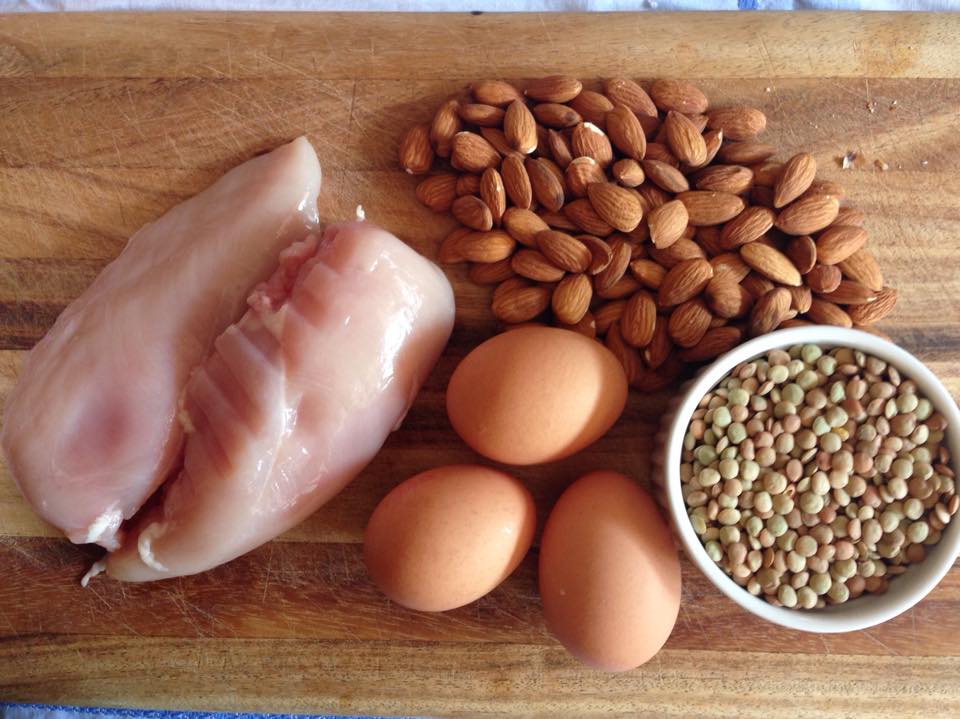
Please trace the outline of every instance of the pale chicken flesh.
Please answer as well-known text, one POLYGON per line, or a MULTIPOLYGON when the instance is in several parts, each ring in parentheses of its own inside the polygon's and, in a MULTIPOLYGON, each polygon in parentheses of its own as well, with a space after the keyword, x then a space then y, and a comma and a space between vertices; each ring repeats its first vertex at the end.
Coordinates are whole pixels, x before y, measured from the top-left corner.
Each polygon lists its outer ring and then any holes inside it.
POLYGON ((2 442, 7 464, 20 489, 42 517, 59 528, 74 542, 96 542, 111 550, 118 546, 121 521, 131 518, 164 479, 179 466, 183 442, 178 403, 192 370, 212 352, 214 339, 242 314, 251 287, 272 275, 279 251, 304 236, 316 219, 316 200, 320 184, 320 165, 308 140, 301 138, 233 169, 208 189, 177 206, 135 234, 122 252, 64 312, 27 358, 6 406, 2 442))
POLYGON ((374 457, 391 431, 400 423, 449 338, 455 316, 452 289, 440 270, 386 231, 358 222, 328 227, 283 251, 275 274, 251 293, 246 314, 217 338, 211 355, 193 372, 187 385, 179 418, 187 434, 182 470, 131 524, 121 548, 106 557, 106 573, 121 580, 143 581, 198 573, 233 559, 297 524, 335 494, 374 457))

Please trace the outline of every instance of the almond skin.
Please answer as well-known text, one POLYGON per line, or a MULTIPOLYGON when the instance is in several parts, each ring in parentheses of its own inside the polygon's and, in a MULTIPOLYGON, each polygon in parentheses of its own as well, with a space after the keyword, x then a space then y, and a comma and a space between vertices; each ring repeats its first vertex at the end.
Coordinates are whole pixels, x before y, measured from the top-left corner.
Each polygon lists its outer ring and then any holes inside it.
POLYGON ((667 163, 649 158, 642 161, 642 167, 648 179, 663 190, 674 193, 686 192, 689 188, 688 180, 679 169, 667 163))
POLYGON ((524 248, 514 254, 510 262, 512 271, 516 274, 536 282, 545 282, 549 283, 561 281, 566 272, 552 264, 540 251, 524 248))
POLYGON ((500 170, 505 192, 514 206, 523 209, 530 209, 533 198, 531 183, 522 159, 516 153, 504 157, 500 170))
POLYGON ((627 157, 638 161, 643 159, 646 151, 646 139, 642 128, 635 114, 624 105, 615 106, 606 114, 606 127, 608 135, 613 144, 627 157))
POLYGON ((459 197, 466 195, 475 195, 479 194, 480 188, 480 176, 473 174, 463 174, 457 179, 456 190, 456 195, 459 197))
POLYGON ((471 84, 471 91, 476 102, 499 107, 505 107, 515 100, 524 98, 518 89, 509 83, 501 80, 479 80, 471 84))
POLYGON ((515 248, 515 242, 511 236, 502 230, 493 230, 485 232, 472 232, 462 237, 458 243, 459 251, 463 258, 470 261, 484 263, 500 261, 511 256, 515 248))
POLYGON ((569 142, 563 134, 552 129, 547 132, 547 141, 550 152, 558 166, 564 169, 569 166, 573 159, 571 147, 569 142))
POLYGON ((560 129, 572 127, 583 121, 583 119, 577 111, 567 105, 555 103, 540 103, 533 107, 532 112, 537 122, 549 128, 560 129))
POLYGON ((588 275, 595 275, 601 272, 609 265, 613 258, 613 252, 609 244, 600 238, 592 235, 578 235, 576 238, 588 247, 591 253, 592 257, 591 263, 587 270, 588 275))
POLYGON ((853 207, 842 207, 839 211, 832 225, 845 225, 862 227, 865 221, 865 213, 861 209, 853 207))
POLYGON ((750 273, 750 269, 737 253, 726 253, 712 257, 709 262, 714 269, 715 276, 721 276, 726 277, 739 284, 750 273))
POLYGON ((468 272, 468 276, 471 282, 482 285, 498 284, 510 278, 516 276, 511 266, 511 259, 507 258, 493 263, 479 263, 473 264, 468 272))
POLYGON ((713 268, 705 259, 695 258, 680 262, 671 268, 666 274, 661 283, 658 294, 658 305, 662 308, 670 307, 684 302, 699 294, 707 285, 713 276, 713 268))
POLYGON ((625 342, 635 347, 641 348, 647 346, 653 339, 655 326, 657 319, 657 308, 656 303, 650 294, 642 289, 630 296, 620 320, 621 335, 625 342))
POLYGON ((525 92, 526 96, 539 102, 566 103, 576 97, 582 91, 582 83, 574 77, 559 75, 554 75, 530 81, 527 85, 525 92))
POLYGON ((744 141, 751 140, 766 129, 766 115, 757 108, 741 106, 736 106, 713 110, 708 115, 708 127, 712 129, 721 130, 727 139, 733 141, 744 141))
POLYGON ((416 197, 422 204, 434 212, 441 213, 449 211, 456 197, 456 188, 457 176, 451 173, 444 173, 430 176, 421 181, 416 188, 416 197))
POLYGON ((592 183, 608 181, 602 167, 591 157, 576 157, 567 167, 565 171, 565 184, 572 195, 581 198, 587 196, 587 186, 592 183))
POLYGON ((441 264, 453 264, 466 261, 460 250, 460 240, 472 232, 467 228, 459 227, 447 235, 438 248, 437 259, 441 264))
POLYGON ((697 344, 692 347, 686 348, 680 351, 679 358, 686 362, 700 362, 712 359, 732 349, 741 342, 743 332, 739 328, 730 326, 723 326, 710 329, 706 332, 697 344))
POLYGON ((640 163, 636 160, 629 158, 625 158, 616 162, 612 168, 612 173, 614 177, 621 185, 632 188, 641 185, 645 179, 645 174, 640 163))
POLYGON ((402 139, 398 150, 400 166, 409 174, 425 174, 430 170, 434 159, 434 152, 430 143, 430 126, 426 124, 418 124, 410 128, 402 139))
POLYGON ((642 368, 642 364, 639 352, 636 348, 626 344, 621 337, 619 323, 610 326, 605 337, 605 345, 617 358, 624 370, 628 382, 633 382, 639 374, 642 368))
POLYGON ((693 259, 699 259, 706 260, 706 256, 702 248, 695 242, 685 237, 681 237, 678 241, 663 249, 652 247, 647 250, 651 258, 669 270, 679 263, 693 259))
POLYGON ((694 185, 699 190, 724 192, 739 195, 750 189, 754 182, 754 172, 749 168, 738 165, 715 165, 699 171, 694 177, 694 185))
POLYGON ((574 127, 571 137, 571 148, 575 157, 582 156, 592 157, 603 168, 613 163, 613 151, 610 141, 604 132, 593 123, 585 122, 574 127))
POLYGON ((719 192, 693 191, 679 193, 677 197, 687 208, 690 224, 697 226, 722 224, 731 220, 743 211, 745 204, 741 198, 735 195, 719 192))
POLYGON ((785 288, 775 288, 768 291, 757 300, 751 313, 749 326, 751 334, 755 336, 768 333, 775 329, 790 315, 792 298, 790 292, 785 288))
POLYGON ((668 331, 672 339, 678 346, 687 348, 692 347, 701 341, 710 326, 712 316, 702 299, 691 299, 677 306, 670 315, 668 322, 668 331))
POLYGON ((525 168, 529 177, 534 197, 546 209, 552 211, 558 211, 564 206, 564 191, 563 186, 545 160, 541 159, 528 158, 525 162, 525 168))
POLYGON ((493 218, 490 209, 480 198, 472 195, 466 195, 456 199, 451 206, 451 211, 454 217, 462 224, 469 228, 480 231, 490 231, 493 226, 493 218))
POLYGON ((480 127, 479 132, 482 137, 488 141, 501 156, 506 157, 513 154, 517 154, 513 147, 509 144, 503 131, 497 127, 480 127))
POLYGON ((753 166, 752 169, 755 185, 773 188, 783 172, 784 163, 772 161, 767 161, 753 166))
POLYGON ((788 244, 786 248, 786 253, 801 274, 806 274, 812 270, 815 265, 817 260, 816 245, 810 236, 800 236, 792 239, 788 244))
POLYGON ((768 208, 752 206, 747 208, 736 217, 724 225, 720 233, 719 242, 721 248, 725 250, 732 250, 758 239, 772 228, 775 218, 774 212, 768 208))
POLYGON ((503 130, 508 142, 514 149, 523 154, 529 154, 537 148, 538 142, 536 127, 536 121, 523 100, 515 100, 509 105, 503 118, 503 130))
POLYGON ((563 212, 574 224, 580 230, 599 237, 606 237, 614 231, 613 227, 598 214, 589 200, 584 198, 567 203, 563 208, 563 212))
POLYGON ((877 293, 873 302, 849 307, 848 311, 851 321, 859 325, 868 325, 881 320, 889 314, 896 304, 898 297, 897 292, 894 288, 884 287, 877 293))
POLYGON ((453 138, 450 159, 452 164, 455 168, 466 172, 479 174, 489 167, 497 167, 500 163, 500 155, 488 141, 478 134, 464 131, 456 134, 453 138))
POLYGON ((866 231, 859 227, 841 226, 829 227, 820 234, 816 241, 817 255, 818 262, 829 265, 835 265, 847 259, 865 245, 867 238, 866 231))
POLYGON ((598 334, 605 334, 612 325, 617 324, 625 309, 626 305, 626 300, 619 300, 606 303, 599 307, 594 314, 594 319, 596 326, 596 330, 598 334))
POLYGON ((580 114, 584 121, 593 123, 601 128, 606 128, 606 116, 614 107, 613 103, 604 95, 590 90, 582 90, 575 98, 568 103, 570 107, 580 114))
POLYGON ((450 156, 453 137, 462 130, 462 123, 458 111, 459 102, 455 99, 451 99, 441 105, 434 116, 430 130, 430 140, 438 156, 446 158, 450 156))
POLYGON ((649 369, 655 370, 661 366, 671 355, 674 345, 669 333, 668 321, 666 317, 660 317, 655 324, 653 337, 650 343, 643 349, 641 354, 644 361, 649 369))
POLYGON ((508 289, 502 292, 495 293, 492 304, 493 314, 502 321, 510 323, 525 322, 531 320, 546 310, 550 304, 551 294, 549 289, 538 286, 521 286, 508 289))
POLYGON ((799 314, 804 314, 809 311, 812 300, 812 293, 809 287, 805 286, 791 287, 788 288, 791 293, 791 308, 799 314))
POLYGON ((536 238, 539 249, 554 265, 568 272, 577 273, 585 272, 589 267, 592 260, 592 255, 589 249, 581 242, 572 236, 565 233, 552 230, 546 230, 537 234, 536 238))
POLYGON ((679 169, 680 162, 672 153, 668 146, 659 142, 648 142, 645 158, 659 161, 665 163, 679 169))
POLYGON ((688 214, 685 206, 678 200, 674 200, 651 210, 648 216, 648 223, 651 240, 657 248, 662 249, 668 247, 681 238, 688 222, 688 214))
POLYGON ((657 263, 651 260, 641 258, 641 259, 632 260, 630 264, 630 270, 632 274, 643 286, 653 290, 658 290, 666 274, 667 270, 657 263))
POLYGON ((790 286, 799 286, 802 282, 801 275, 788 257, 774 248, 758 242, 753 242, 740 247, 740 254, 745 263, 760 274, 777 283, 790 286))
POLYGON ((821 295, 821 299, 829 301, 839 305, 857 305, 870 303, 876 299, 876 293, 874 291, 862 284, 853 280, 841 280, 837 288, 829 293, 821 295))
POLYGON ((695 86, 688 82, 673 80, 657 80, 651 84, 650 95, 656 106, 663 112, 674 111, 686 114, 694 114, 705 113, 708 108, 708 101, 705 95, 695 86))
POLYGON ((583 274, 571 274, 563 278, 554 290, 552 295, 551 304, 555 317, 564 324, 575 324, 581 320, 588 310, 592 296, 592 287, 589 277, 583 274))
POLYGON ((668 144, 673 154, 682 162, 695 167, 702 165, 706 162, 707 153, 705 141, 699 130, 687 116, 677 112, 672 111, 667 114, 665 125, 668 144))
POLYGON ((506 209, 503 218, 503 225, 506 230, 518 243, 530 247, 537 247, 536 236, 539 232, 549 230, 548 224, 532 211, 514 207, 506 209))
POLYGON ((842 279, 842 274, 838 267, 831 265, 816 264, 805 276, 807 285, 815 292, 819 294, 826 294, 835 290, 839 285, 842 279))
POLYGON ((604 299, 616 299, 627 298, 637 291, 642 289, 639 283, 630 275, 624 275, 613 284, 601 290, 597 289, 597 295, 604 299))
POLYGON ((658 114, 657 108, 653 101, 644 89, 634 81, 623 78, 613 78, 606 81, 604 88, 605 94, 615 105, 620 104, 626 106, 629 110, 638 115, 643 115, 656 118, 658 114))
POLYGON ((485 127, 499 127, 503 124, 504 116, 504 110, 498 107, 490 105, 478 103, 463 103, 458 106, 458 112, 462 120, 467 123, 485 127))
POLYGON ((877 292, 883 288, 883 276, 879 265, 874 257, 868 250, 862 248, 837 264, 845 277, 859 282, 877 292))
POLYGON ((785 164, 774 184, 774 207, 778 209, 787 205, 808 190, 815 177, 817 168, 816 160, 808 153, 797 153, 785 164))
POLYGON ((777 218, 776 225, 783 232, 790 235, 808 235, 818 231, 830 225, 836 217, 839 211, 839 201, 831 196, 821 195, 803 196, 782 209, 777 218))
POLYGON ((620 239, 614 239, 610 244, 612 255, 610 263, 600 272, 595 277, 595 287, 598 293, 604 292, 623 277, 630 264, 632 251, 630 245, 620 239))
POLYGON ((502 216, 506 209, 506 195, 503 181, 499 172, 493 168, 487 168, 481 177, 480 196, 484 203, 490 210, 494 224, 499 226, 502 216))
POLYGON ((643 208, 636 194, 630 190, 608 182, 591 184, 587 186, 587 194, 590 202, 597 213, 604 221, 622 232, 629 232, 636 228, 643 216, 643 208))
MULTIPOLYGON (((845 327, 852 327, 853 322, 850 315, 835 304, 818 298, 814 298, 807 313, 807 317, 816 324, 824 324, 845 327)), ((862 307, 867 307, 870 305, 862 305, 862 307)))
POLYGON ((764 161, 776 154, 777 148, 772 145, 751 141, 745 142, 730 142, 721 147, 717 155, 718 159, 724 163, 744 165, 753 165, 764 161))
POLYGON ((752 306, 753 298, 740 284, 725 276, 715 276, 708 284, 705 289, 705 294, 708 306, 716 316, 727 319, 745 316, 752 306))

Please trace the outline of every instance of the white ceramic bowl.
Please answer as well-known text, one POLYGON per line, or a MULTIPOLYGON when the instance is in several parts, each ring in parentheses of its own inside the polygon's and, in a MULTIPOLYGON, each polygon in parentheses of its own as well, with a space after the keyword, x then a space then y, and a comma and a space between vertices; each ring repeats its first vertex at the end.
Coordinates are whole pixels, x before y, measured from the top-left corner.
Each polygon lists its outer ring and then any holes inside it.
POLYGON ((692 415, 702 397, 737 365, 775 349, 810 343, 826 347, 842 346, 862 350, 894 365, 904 377, 915 381, 919 390, 948 421, 945 438, 954 468, 960 453, 960 410, 940 381, 914 356, 892 343, 865 332, 831 326, 810 326, 781 330, 753 339, 721 356, 684 386, 663 417, 654 459, 654 478, 661 490, 676 532, 688 556, 716 587, 746 610, 768 621, 799 630, 828 633, 854 631, 879 624, 907 610, 927 595, 951 568, 960 553, 960 513, 946 527, 938 544, 930 548, 925 559, 891 581, 889 589, 884 595, 865 594, 846 603, 813 610, 799 610, 773 606, 761 598, 755 597, 739 586, 709 557, 689 521, 682 493, 679 472, 683 440, 692 415))

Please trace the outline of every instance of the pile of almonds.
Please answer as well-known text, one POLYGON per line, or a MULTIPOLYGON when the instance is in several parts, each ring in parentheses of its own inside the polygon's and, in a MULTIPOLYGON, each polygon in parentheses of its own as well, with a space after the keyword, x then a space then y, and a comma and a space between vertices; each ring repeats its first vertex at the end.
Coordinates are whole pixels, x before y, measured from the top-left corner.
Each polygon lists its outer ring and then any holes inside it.
POLYGON ((828 324, 867 329, 890 312, 897 300, 896 290, 884 286, 880 267, 865 247, 864 212, 841 204, 845 191, 836 183, 816 180, 816 159, 804 152, 782 162, 771 161, 777 149, 756 139, 766 127, 766 116, 754 107, 711 108, 703 92, 685 81, 656 80, 646 89, 623 77, 605 81, 602 92, 586 89, 575 77, 553 76, 528 82, 524 92, 500 79, 473 82, 469 97, 449 99, 429 122, 409 128, 399 147, 400 165, 410 174, 428 174, 416 188, 417 199, 437 213, 450 212, 463 225, 441 242, 437 258, 443 263, 470 262, 469 278, 478 284, 493 285, 492 311, 505 327, 545 320, 602 339, 622 362, 632 386, 649 392, 665 387, 690 363, 703 362, 737 345, 744 337, 800 324, 828 324))

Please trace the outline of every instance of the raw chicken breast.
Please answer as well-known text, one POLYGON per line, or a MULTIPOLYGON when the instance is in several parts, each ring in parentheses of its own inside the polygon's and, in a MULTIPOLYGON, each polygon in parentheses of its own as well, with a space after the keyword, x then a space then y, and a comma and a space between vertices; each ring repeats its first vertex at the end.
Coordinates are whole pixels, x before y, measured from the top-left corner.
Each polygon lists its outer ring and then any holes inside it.
POLYGON ((371 460, 402 419, 449 338, 454 318, 453 293, 441 270, 390 234, 360 222, 328 227, 320 239, 313 235, 282 252, 278 272, 252 293, 246 315, 217 339, 213 353, 190 377, 180 418, 187 430, 183 471, 161 490, 162 497, 135 519, 120 550, 106 557, 107 574, 124 581, 143 581, 197 573, 231 560, 296 525, 344 487, 371 460))
POLYGON ((89 288, 67 308, 25 361, 17 384, 7 402, 2 438, 7 464, 21 490, 41 516, 64 531, 73 542, 96 542, 109 549, 117 547, 120 522, 132 516, 179 462, 183 434, 177 416, 178 402, 191 370, 210 354, 213 340, 242 314, 250 289, 271 275, 280 249, 305 236, 308 224, 316 221, 316 200, 320 184, 320 168, 315 152, 304 137, 231 170, 207 190, 177 206, 133 236, 119 257, 104 269, 89 288))

